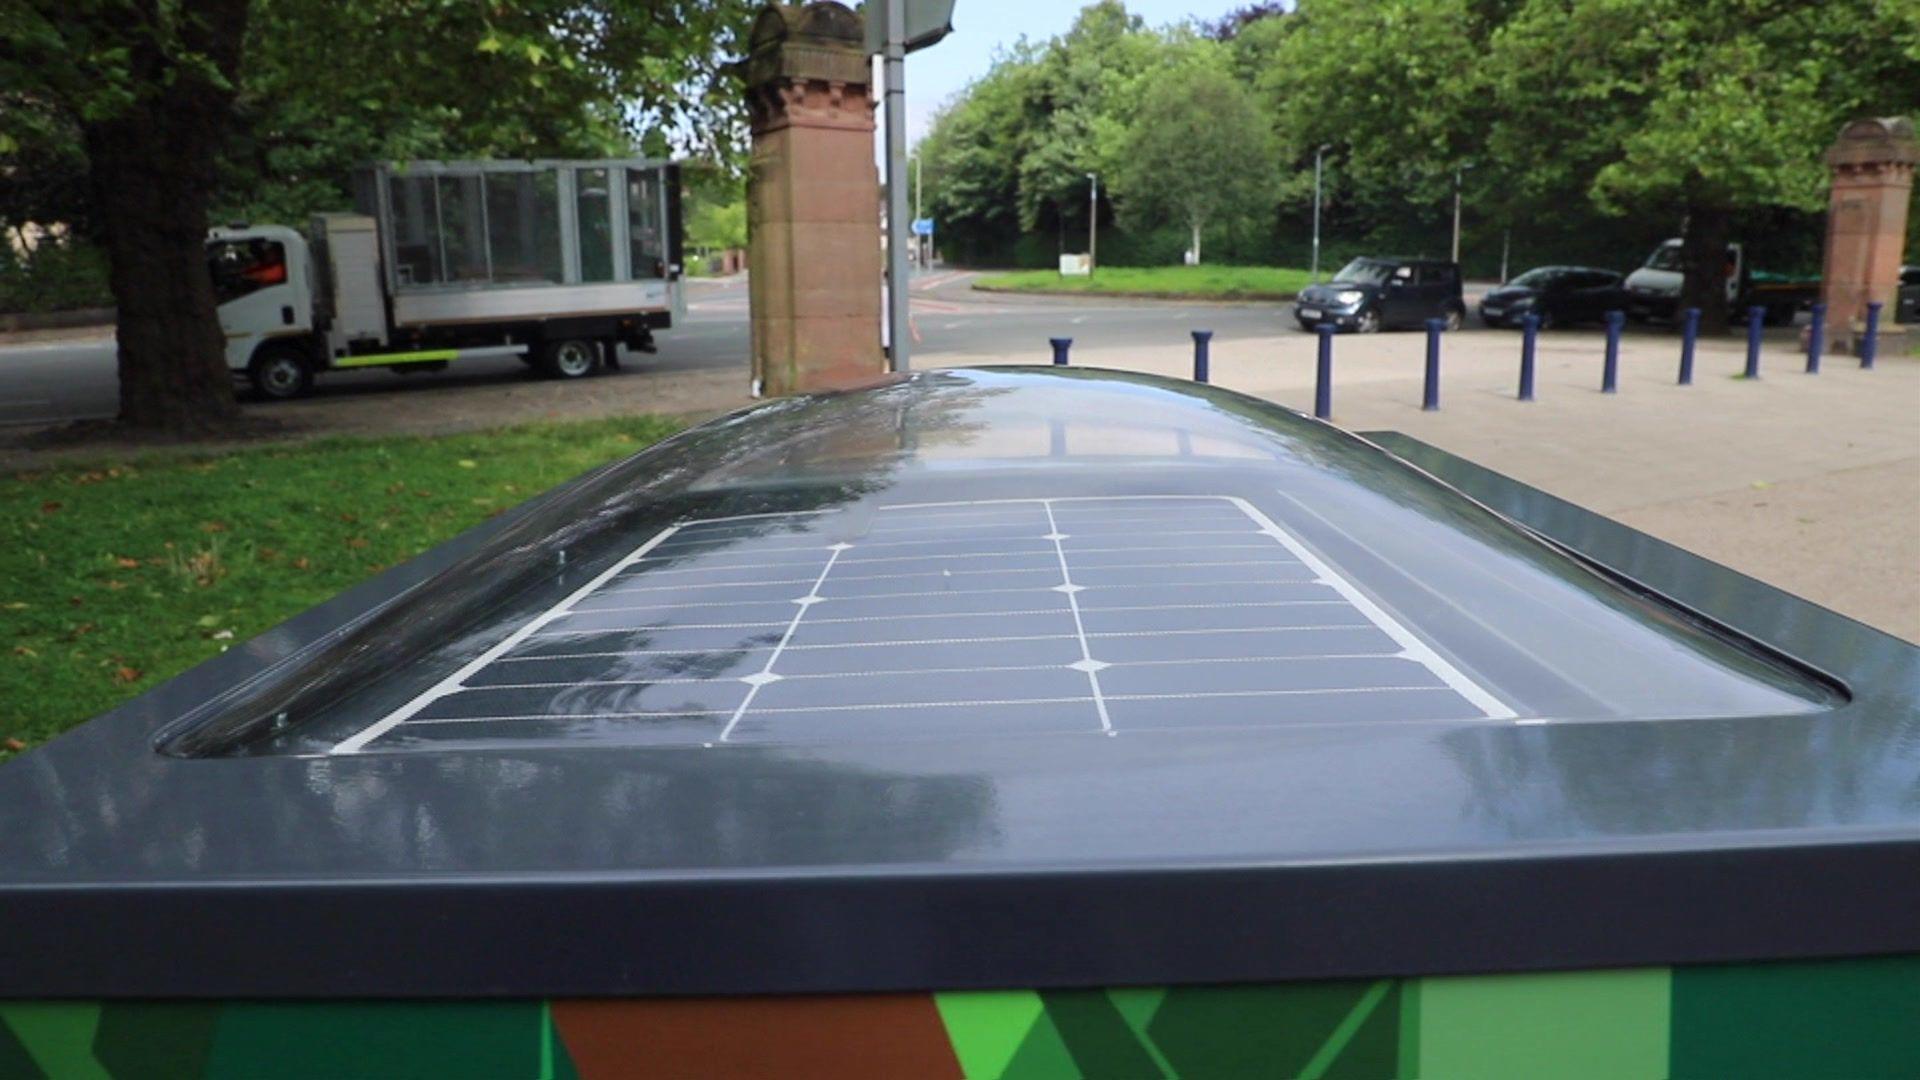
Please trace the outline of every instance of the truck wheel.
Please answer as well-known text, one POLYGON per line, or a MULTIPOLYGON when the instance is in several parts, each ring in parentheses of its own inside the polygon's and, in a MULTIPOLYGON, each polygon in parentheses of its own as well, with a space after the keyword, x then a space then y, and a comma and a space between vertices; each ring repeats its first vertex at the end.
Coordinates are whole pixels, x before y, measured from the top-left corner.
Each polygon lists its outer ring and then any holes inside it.
POLYGON ((600 364, 599 344, 589 339, 565 339, 545 344, 542 354, 542 368, 550 376, 563 379, 577 379, 591 374, 600 364))
POLYGON ((257 351, 249 365, 248 374, 252 387, 261 397, 271 400, 289 400, 303 396, 310 392, 313 382, 313 365, 304 351, 290 344, 267 345, 257 351))

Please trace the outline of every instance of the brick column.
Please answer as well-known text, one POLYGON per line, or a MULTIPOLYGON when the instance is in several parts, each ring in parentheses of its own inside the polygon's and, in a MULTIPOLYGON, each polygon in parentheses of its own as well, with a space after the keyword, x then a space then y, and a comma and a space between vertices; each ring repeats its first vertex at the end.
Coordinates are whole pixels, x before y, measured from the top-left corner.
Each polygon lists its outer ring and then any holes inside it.
POLYGON ((1912 122, 1905 118, 1871 118, 1846 124, 1825 157, 1833 176, 1822 285, 1832 349, 1838 352, 1852 352, 1863 327, 1868 301, 1882 302, 1881 334, 1898 333, 1893 317, 1916 163, 1920 156, 1912 122))
POLYGON ((773 396, 869 381, 886 370, 880 339, 882 265, 878 219, 879 193, 873 142, 875 113, 861 17, 839 3, 817 2, 804 5, 768 4, 755 19, 745 66, 752 137, 749 189, 749 255, 753 377, 760 394, 773 396))

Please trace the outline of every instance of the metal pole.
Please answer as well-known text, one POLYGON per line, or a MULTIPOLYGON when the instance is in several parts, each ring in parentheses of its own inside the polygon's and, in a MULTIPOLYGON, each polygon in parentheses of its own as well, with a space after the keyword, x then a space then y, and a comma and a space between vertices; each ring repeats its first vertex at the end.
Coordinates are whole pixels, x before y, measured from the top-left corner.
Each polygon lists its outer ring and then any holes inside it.
POLYGON ((1693 381, 1695 350, 1701 315, 1701 309, 1690 307, 1683 310, 1683 336, 1678 379, 1678 385, 1691 385, 1693 381))
POLYGON ((1331 418, 1331 391, 1333 326, 1325 321, 1317 325, 1318 341, 1314 414, 1316 418, 1327 420, 1331 418))
POLYGON ((1090 206, 1088 262, 1090 272, 1094 269, 1097 263, 1098 174, 1090 171, 1087 175, 1090 181, 1090 206))
POLYGON ((1859 348, 1860 368, 1868 370, 1873 369, 1877 351, 1877 337, 1879 318, 1883 306, 1882 302, 1874 301, 1867 303, 1865 329, 1859 348))
POLYGON ((1457 166, 1456 170, 1454 198, 1453 203, 1453 226, 1451 252, 1451 262, 1459 263, 1461 224, 1461 193, 1463 178, 1463 167, 1457 166))
MULTIPOLYGON (((923 218, 922 158, 917 152, 913 157, 915 187, 914 202, 914 218, 915 222, 923 218)), ((914 235, 915 240, 916 262, 921 270, 926 270, 925 238, 916 231, 914 235)))
POLYGON ((1504 228, 1503 233, 1500 275, 1501 283, 1508 282, 1510 245, 1510 228, 1504 228))
POLYGON ((1743 374, 1746 379, 1760 379, 1760 356, 1763 320, 1765 316, 1765 307, 1755 305, 1748 309, 1748 329, 1746 363, 1743 374))
POLYGON ((1430 318, 1425 323, 1427 333, 1425 375, 1423 389, 1422 411, 1439 411, 1440 338, 1445 326, 1444 319, 1430 318))
POLYGON ((1614 310, 1605 313, 1606 337, 1602 392, 1610 394, 1617 392, 1619 353, 1621 331, 1625 321, 1624 312, 1614 310))
POLYGON ((1073 339, 1056 337, 1048 339, 1052 349, 1052 363, 1056 366, 1067 366, 1069 362, 1069 351, 1073 339))
POLYGON ((1323 157, 1326 146, 1322 145, 1316 149, 1314 171, 1314 185, 1310 279, 1317 284, 1319 280, 1318 270, 1321 242, 1322 165, 1323 157))
POLYGON ((1536 314, 1528 313, 1522 317, 1522 329, 1523 333, 1521 363, 1518 392, 1518 401, 1535 401, 1535 369, 1536 361, 1535 348, 1540 319, 1536 314))
POLYGON ((1816 302, 1811 307, 1807 355, 1805 371, 1808 374, 1819 374, 1821 355, 1824 348, 1824 330, 1826 307, 1824 303, 1816 302))
POLYGON ((1209 330, 1193 330, 1191 334, 1194 344, 1194 382, 1209 383, 1209 342, 1213 332, 1209 330))
POLYGON ((885 110, 888 200, 887 255, 889 298, 887 317, 892 372, 910 371, 909 285, 907 267, 906 237, 908 233, 905 165, 906 147, 904 68, 905 0, 885 0, 888 24, 884 53, 885 110))

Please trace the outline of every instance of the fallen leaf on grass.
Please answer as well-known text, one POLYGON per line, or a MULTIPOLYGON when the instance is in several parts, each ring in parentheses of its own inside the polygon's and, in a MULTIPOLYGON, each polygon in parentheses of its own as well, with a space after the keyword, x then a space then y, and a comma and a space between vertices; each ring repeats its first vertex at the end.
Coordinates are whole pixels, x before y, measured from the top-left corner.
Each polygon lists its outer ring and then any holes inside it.
POLYGON ((231 640, 234 636, 234 632, 230 629, 223 629, 211 635, 212 640, 231 640))
POLYGON ((294 559, 291 565, 296 569, 305 570, 310 567, 310 560, 305 556, 294 559))
POLYGON ((8 610, 22 610, 32 606, 25 602, 17 602, 9 602, 3 606, 8 610))
POLYGON ((143 673, 139 670, 130 666, 122 665, 116 669, 113 676, 116 681, 122 683, 131 683, 140 679, 143 673))
POLYGON ((57 512, 63 508, 62 502, 48 500, 42 503, 40 507, 40 512, 44 514, 51 514, 57 512))
POLYGON ((7 751, 15 753, 21 752, 26 749, 26 745, 21 739, 9 737, 0 743, 7 751))
POLYGON ((213 614, 209 614, 203 616, 196 620, 197 625, 203 628, 211 628, 217 626, 220 621, 220 616, 213 614))
POLYGON ((460 459, 457 463, 459 467, 468 469, 477 468, 477 461, 470 459, 460 459))
POLYGON ((141 564, 138 559, 122 556, 114 557, 115 562, 120 568, 127 569, 137 569, 141 564))
POLYGON ((211 521, 207 522, 203 522, 199 527, 202 532, 211 533, 218 533, 228 531, 229 527, 226 523, 218 521, 211 521))
POLYGON ((105 584, 106 588, 113 591, 117 591, 126 588, 126 584, 116 579, 109 579, 105 584))
POLYGON ((280 555, 279 550, 269 547, 262 547, 257 550, 256 557, 260 562, 272 562, 278 559, 280 555))
POLYGON ((360 520, 357 515, 350 513, 343 512, 338 515, 340 521, 344 523, 356 523, 360 520))
POLYGON ((351 537, 346 542, 346 546, 352 549, 362 549, 367 547, 369 542, 365 537, 351 537))
POLYGON ((18 645, 13 650, 14 655, 30 658, 37 657, 38 653, 30 647, 23 645, 18 645))

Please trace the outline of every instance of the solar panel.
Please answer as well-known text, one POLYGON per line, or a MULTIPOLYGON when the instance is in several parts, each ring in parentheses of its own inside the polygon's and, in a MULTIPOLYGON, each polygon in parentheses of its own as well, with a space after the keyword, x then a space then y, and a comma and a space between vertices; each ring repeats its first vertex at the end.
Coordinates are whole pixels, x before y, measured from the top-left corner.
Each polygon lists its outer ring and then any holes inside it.
POLYGON ((1345 721, 1397 722, 1514 718, 1514 711, 1439 654, 1299 540, 1245 500, 1228 496, 1127 496, 1011 499, 881 506, 861 517, 857 536, 834 514, 770 514, 688 521, 662 530, 580 588, 420 695, 336 744, 335 753, 581 736, 633 745, 702 746, 938 736, 1119 735, 1133 731, 1345 721))

